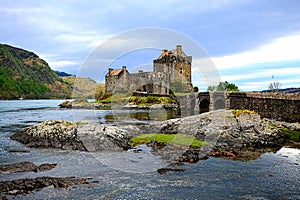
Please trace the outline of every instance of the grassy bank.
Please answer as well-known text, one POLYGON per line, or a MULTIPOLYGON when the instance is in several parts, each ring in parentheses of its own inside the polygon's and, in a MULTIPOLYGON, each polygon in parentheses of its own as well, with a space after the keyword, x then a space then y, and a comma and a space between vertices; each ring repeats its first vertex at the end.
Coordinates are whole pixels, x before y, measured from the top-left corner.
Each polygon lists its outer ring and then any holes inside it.
POLYGON ((287 128, 282 128, 281 131, 284 135, 287 140, 295 142, 300 142, 300 131, 291 130, 287 128))
POLYGON ((176 144, 187 146, 196 147, 200 147, 209 143, 201 140, 198 140, 193 137, 181 134, 141 134, 137 136, 136 136, 131 139, 131 146, 133 147, 141 144, 145 144, 153 140, 157 141, 158 142, 167 144, 171 143, 176 144))
POLYGON ((150 106, 154 104, 172 104, 176 103, 176 99, 169 97, 148 96, 131 96, 127 94, 115 94, 111 96, 108 96, 105 98, 98 100, 97 103, 107 104, 116 103, 125 104, 129 104, 141 106, 150 106))

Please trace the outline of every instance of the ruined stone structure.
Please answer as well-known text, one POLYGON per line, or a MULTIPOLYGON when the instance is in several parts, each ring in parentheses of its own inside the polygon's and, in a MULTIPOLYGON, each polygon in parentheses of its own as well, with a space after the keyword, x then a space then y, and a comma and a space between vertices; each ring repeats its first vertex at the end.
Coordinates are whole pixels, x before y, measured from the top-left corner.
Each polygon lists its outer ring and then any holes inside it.
POLYGON ((183 51, 181 45, 177 45, 176 49, 170 50, 162 50, 161 54, 158 58, 153 61, 153 72, 143 72, 143 70, 139 70, 138 73, 129 73, 125 66, 122 67, 122 69, 111 69, 111 67, 105 77, 106 93, 108 94, 112 94, 116 92, 132 92, 137 91, 145 93, 155 94, 168 95, 170 90, 178 92, 192 92, 191 74, 191 70, 192 56, 187 56, 183 51))

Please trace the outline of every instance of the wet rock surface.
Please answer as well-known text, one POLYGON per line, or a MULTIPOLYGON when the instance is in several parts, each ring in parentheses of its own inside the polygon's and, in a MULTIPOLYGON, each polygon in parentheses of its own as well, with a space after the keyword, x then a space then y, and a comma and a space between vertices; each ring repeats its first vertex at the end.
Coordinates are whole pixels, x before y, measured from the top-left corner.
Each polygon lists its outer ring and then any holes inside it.
POLYGON ((50 164, 48 163, 42 164, 38 166, 31 162, 23 162, 19 163, 3 165, 0 166, 0 173, 13 173, 26 172, 31 171, 36 172, 40 172, 50 170, 56 167, 56 164, 50 164))
POLYGON ((8 195, 12 195, 27 194, 35 190, 39 190, 44 188, 47 187, 52 186, 55 188, 66 188, 82 184, 88 184, 88 178, 65 177, 61 178, 55 177, 38 177, 36 178, 32 178, 20 179, 9 181, 4 181, 0 182, 0 193, 8 195))
POLYGON ((78 134, 78 138, 84 145, 87 150, 91 152, 105 150, 118 150, 127 149, 131 148, 130 143, 131 138, 139 133, 139 130, 137 126, 128 125, 119 127, 115 126, 108 126, 97 124, 87 124, 78 126, 77 130, 78 134))
POLYGON ((18 132, 11 136, 11 139, 15 140, 27 145, 29 147, 50 147, 55 148, 66 149, 79 150, 86 151, 86 149, 82 143, 78 138, 77 133, 77 125, 73 123, 63 120, 50 120, 32 126, 23 128, 20 132, 18 132))
POLYGON ((171 172, 183 172, 186 170, 182 169, 175 168, 171 168, 167 167, 169 168, 161 168, 157 170, 158 173, 163 174, 167 174, 171 172))
POLYGON ((126 149, 130 148, 130 139, 139 132, 139 129, 135 126, 128 125, 123 127, 111 126, 106 126, 98 124, 87 124, 77 125, 77 124, 62 120, 49 120, 32 126, 23 128, 20 132, 18 132, 11 136, 11 139, 16 140, 30 147, 49 147, 53 148, 66 149, 86 151, 94 151, 114 149, 126 149))
MULTIPOLYGON (((153 149, 153 153, 171 162, 196 162, 201 159, 205 159, 207 155, 218 156, 236 157, 242 154, 243 151, 270 148, 276 149, 282 147, 284 143, 284 138, 278 126, 275 126, 267 120, 262 120, 257 113, 245 111, 237 113, 231 110, 218 110, 216 111, 182 118, 172 119, 160 122, 153 122, 148 125, 133 126, 135 125, 109 126, 98 124, 76 124, 61 120, 52 120, 43 122, 30 127, 25 128, 11 137, 13 139, 21 142, 30 147, 47 147, 87 151, 116 150, 131 148, 130 143, 130 139, 136 135, 148 133, 182 134, 209 142, 209 144, 196 149, 186 146, 170 144, 159 144, 157 143, 149 144, 153 149)), ((290 125, 286 123, 280 126, 288 126, 298 130, 296 125, 290 125)))
POLYGON ((72 102, 70 101, 65 101, 63 102, 57 106, 61 107, 59 108, 72 108, 72 102))
MULTIPOLYGON (((251 156, 251 151, 255 155, 262 150, 275 151, 284 145, 284 137, 280 130, 280 128, 269 121, 265 119, 261 119, 257 113, 245 111, 238 114, 231 110, 219 110, 216 111, 188 117, 177 119, 173 119, 162 122, 155 122, 144 128, 144 132, 150 133, 154 130, 158 130, 159 133, 172 134, 176 134, 178 133, 195 137, 195 139, 204 140, 210 143, 210 146, 204 146, 195 150, 188 149, 182 150, 182 155, 177 160, 185 162, 192 162, 204 158, 208 155, 219 157, 227 157, 235 159, 249 159, 256 156, 251 156)), ((165 154, 172 153, 168 148, 164 148, 165 154)), ((284 122, 285 126, 293 127, 296 126, 284 122)))
POLYGON ((29 153, 30 151, 29 150, 19 149, 10 149, 12 150, 8 150, 8 152, 13 153, 29 153))
POLYGON ((147 146, 152 148, 152 154, 159 156, 164 160, 167 161, 172 164, 179 165, 184 162, 195 163, 199 161, 200 160, 204 160, 208 158, 208 152, 210 152, 211 148, 209 145, 198 148, 190 147, 182 145, 174 144, 171 143, 169 144, 160 143, 156 141, 152 141, 148 143, 147 142, 147 146))

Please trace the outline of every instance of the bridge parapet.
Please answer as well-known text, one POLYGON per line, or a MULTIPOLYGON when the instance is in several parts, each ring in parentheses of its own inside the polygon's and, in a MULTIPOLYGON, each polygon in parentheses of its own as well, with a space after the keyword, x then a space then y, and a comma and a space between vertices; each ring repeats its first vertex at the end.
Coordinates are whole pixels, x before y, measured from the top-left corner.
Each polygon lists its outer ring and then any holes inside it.
POLYGON ((200 92, 198 95, 199 108, 201 113, 224 108, 229 109, 245 109, 252 110, 258 113, 263 117, 284 121, 291 122, 300 122, 300 94, 291 94, 264 92, 200 92))
POLYGON ((227 92, 227 98, 229 103, 228 108, 231 109, 247 109, 252 110, 258 113, 263 117, 282 121, 293 122, 300 122, 300 95, 298 94, 269 93, 261 92, 251 92, 247 93, 237 92, 227 92))

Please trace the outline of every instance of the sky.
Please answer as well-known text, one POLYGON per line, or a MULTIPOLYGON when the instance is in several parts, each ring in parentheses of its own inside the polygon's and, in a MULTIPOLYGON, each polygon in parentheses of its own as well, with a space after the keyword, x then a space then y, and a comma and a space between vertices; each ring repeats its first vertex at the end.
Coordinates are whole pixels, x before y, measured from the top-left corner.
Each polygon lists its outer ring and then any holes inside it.
POLYGON ((151 70, 152 60, 159 56, 162 48, 174 48, 178 44, 188 44, 183 40, 190 40, 190 45, 183 46, 184 53, 193 56, 193 84, 205 91, 209 82, 205 80, 207 68, 213 69, 219 76, 219 80, 234 83, 243 91, 250 91, 267 90, 270 82, 277 81, 281 83, 281 88, 294 87, 300 87, 300 0, 192 0, 188 1, 172 0, 158 1, 126 0, 122 1, 56 0, 49 1, 35 0, 13 0, 0 2, 0 43, 8 44, 34 52, 47 62, 52 69, 78 75, 90 77, 99 82, 103 82, 104 75, 109 67, 118 68, 125 64, 131 73, 138 69, 151 70), (91 59, 98 60, 106 60, 107 54, 116 56, 110 58, 110 62, 93 62, 94 68, 89 68, 90 73, 82 73, 86 65, 91 59), (195 51, 193 44, 197 44, 202 51, 195 51), (209 66, 202 63, 205 56, 206 64, 209 59, 209 66), (140 36, 139 30, 143 30, 144 38, 140 36), (171 33, 170 37, 162 32, 171 33), (115 50, 112 54, 106 53, 115 50), (154 28, 157 32, 151 32, 154 28))

